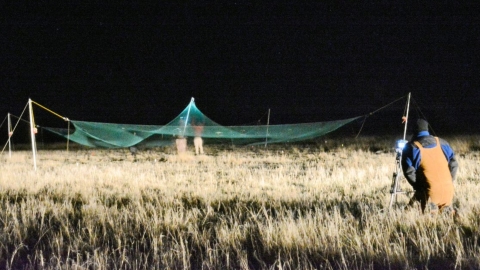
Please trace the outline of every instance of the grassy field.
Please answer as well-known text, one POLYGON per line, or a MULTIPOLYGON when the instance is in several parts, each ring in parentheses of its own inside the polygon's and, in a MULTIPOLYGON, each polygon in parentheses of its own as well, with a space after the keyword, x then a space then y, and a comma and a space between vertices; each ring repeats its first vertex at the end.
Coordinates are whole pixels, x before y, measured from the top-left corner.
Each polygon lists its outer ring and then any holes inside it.
MULTIPOLYGON (((417 209, 402 210, 408 200, 408 196, 400 195, 393 209, 388 209, 392 176, 395 167, 394 140, 387 138, 367 138, 324 141, 302 145, 276 145, 249 147, 205 145, 205 155, 197 156, 190 154, 178 156, 172 147, 142 150, 135 159, 126 149, 106 150, 76 148, 38 151, 37 170, 33 170, 32 154, 28 151, 14 151, 11 158, 4 152, 0 159, 0 269, 480 269, 480 209, 477 197, 480 192, 480 138, 476 136, 447 138, 459 157, 460 168, 455 186, 458 216, 421 214, 417 209)), ((411 190, 406 181, 402 179, 402 189, 411 190)))

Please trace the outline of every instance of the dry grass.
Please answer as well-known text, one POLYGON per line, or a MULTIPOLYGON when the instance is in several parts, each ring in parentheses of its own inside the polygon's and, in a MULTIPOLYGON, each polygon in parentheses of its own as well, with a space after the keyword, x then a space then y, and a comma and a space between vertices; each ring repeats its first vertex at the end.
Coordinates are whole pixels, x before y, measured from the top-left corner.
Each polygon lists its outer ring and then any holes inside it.
MULTIPOLYGON (((417 210, 402 211, 408 197, 401 195, 394 209, 388 211, 389 191, 395 163, 389 139, 364 138, 359 140, 330 141, 306 145, 280 145, 261 147, 205 146, 207 155, 199 156, 189 155, 177 156, 171 148, 142 150, 135 160, 126 149, 112 150, 78 149, 67 152, 62 150, 39 150, 37 171, 33 170, 31 152, 15 151, 10 159, 7 154, 0 157, 0 269, 280 269, 480 269, 479 229, 480 213, 476 196, 480 191, 478 136, 449 138, 459 155, 460 169, 456 183, 456 205, 460 211, 459 217, 420 215, 417 210)), ((403 189, 409 189, 408 185, 403 180, 403 189)))

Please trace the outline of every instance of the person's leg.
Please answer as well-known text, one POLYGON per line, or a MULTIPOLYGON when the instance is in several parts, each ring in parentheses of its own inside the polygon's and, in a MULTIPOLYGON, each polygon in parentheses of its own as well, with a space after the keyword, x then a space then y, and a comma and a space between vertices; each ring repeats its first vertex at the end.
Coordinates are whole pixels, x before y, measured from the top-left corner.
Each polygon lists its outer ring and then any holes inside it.
POLYGON ((440 212, 447 215, 454 217, 457 214, 456 211, 452 205, 450 205, 446 206, 440 207, 440 212))
POLYGON ((439 206, 436 204, 432 202, 429 202, 428 205, 428 209, 425 209, 429 212, 427 213, 434 214, 438 214, 439 212, 439 206))
POLYGON ((178 138, 180 139, 176 139, 176 144, 178 153, 181 154, 185 153, 186 152, 187 144, 186 139, 184 138, 178 138))
POLYGON ((200 148, 201 150, 200 146, 200 142, 201 138, 199 137, 195 137, 194 140, 195 152, 197 156, 200 152, 201 154, 200 148))
POLYGON ((428 194, 426 191, 422 190, 418 189, 420 190, 416 190, 414 194, 410 200, 407 206, 407 208, 411 208, 412 206, 420 204, 420 208, 422 212, 424 212, 426 207, 428 198, 428 194))
POLYGON ((204 154, 203 145, 203 140, 200 136, 199 140, 200 138, 199 146, 199 150, 200 154, 204 154))

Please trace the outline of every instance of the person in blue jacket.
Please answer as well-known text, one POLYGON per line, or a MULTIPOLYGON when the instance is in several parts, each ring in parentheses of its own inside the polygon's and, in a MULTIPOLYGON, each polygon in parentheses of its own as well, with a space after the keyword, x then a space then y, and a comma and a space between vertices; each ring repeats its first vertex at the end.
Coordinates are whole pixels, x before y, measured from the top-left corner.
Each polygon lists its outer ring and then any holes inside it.
POLYGON ((453 211, 452 201, 453 203, 454 189, 453 182, 455 179, 458 168, 458 164, 454 152, 448 143, 443 139, 430 135, 428 128, 428 122, 423 119, 418 119, 415 128, 415 132, 410 142, 403 149, 401 162, 404 175, 409 183, 415 189, 415 193, 409 203, 409 207, 419 201, 422 211, 426 211, 427 201, 429 207, 432 212, 440 211, 444 210, 453 211))

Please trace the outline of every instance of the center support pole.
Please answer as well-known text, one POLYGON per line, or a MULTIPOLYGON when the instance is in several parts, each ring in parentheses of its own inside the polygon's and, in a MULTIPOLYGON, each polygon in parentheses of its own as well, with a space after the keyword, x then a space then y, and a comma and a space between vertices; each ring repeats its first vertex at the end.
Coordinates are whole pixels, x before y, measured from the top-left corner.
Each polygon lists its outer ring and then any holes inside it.
POLYGON ((36 147, 35 134, 36 129, 34 124, 34 120, 32 104, 32 100, 29 98, 28 102, 29 106, 30 125, 31 139, 32 148, 33 158, 34 168, 35 172, 37 168, 36 161, 36 147))
POLYGON ((185 120, 182 136, 186 136, 185 135, 186 130, 190 115, 190 110, 193 103, 194 105, 194 98, 192 97, 188 107, 187 115, 185 120))

